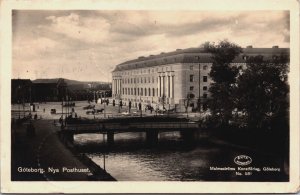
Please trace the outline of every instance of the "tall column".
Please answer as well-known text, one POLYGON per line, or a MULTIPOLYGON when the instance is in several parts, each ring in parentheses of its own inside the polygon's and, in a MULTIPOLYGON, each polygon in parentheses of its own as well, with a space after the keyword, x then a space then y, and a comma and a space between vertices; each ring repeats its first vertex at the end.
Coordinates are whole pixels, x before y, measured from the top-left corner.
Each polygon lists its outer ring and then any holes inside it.
POLYGON ((161 76, 159 76, 159 96, 160 98, 162 93, 161 92, 161 76))
POLYGON ((112 78, 112 83, 111 88, 113 98, 114 96, 114 78, 112 78))
POLYGON ((114 97, 116 94, 116 86, 117 88, 116 83, 116 79, 114 79, 114 97))
POLYGON ((119 94, 119 80, 117 78, 117 94, 119 94))
POLYGON ((115 90, 115 94, 117 94, 118 87, 117 80, 118 79, 115 79, 115 84, 116 86, 115 90))
POLYGON ((167 89, 168 97, 170 97, 170 77, 168 74, 167 79, 167 89))
POLYGON ((119 92, 120 95, 120 99, 122 96, 122 79, 119 79, 120 87, 120 94, 119 92))
POLYGON ((115 78, 115 94, 117 94, 117 86, 118 88, 117 84, 117 80, 115 78))
POLYGON ((120 80, 118 78, 118 94, 120 94, 120 80))
POLYGON ((171 95, 173 99, 174 97, 174 75, 172 75, 172 80, 171 78, 172 85, 171 90, 172 88, 172 92, 171 95))
POLYGON ((119 87, 118 95, 119 94, 120 96, 121 86, 120 79, 118 79, 119 87))
POLYGON ((120 79, 118 79, 118 94, 120 94, 120 79))
POLYGON ((166 95, 165 94, 165 76, 163 74, 163 83, 162 81, 163 85, 162 89, 163 87, 163 90, 162 96, 166 95))

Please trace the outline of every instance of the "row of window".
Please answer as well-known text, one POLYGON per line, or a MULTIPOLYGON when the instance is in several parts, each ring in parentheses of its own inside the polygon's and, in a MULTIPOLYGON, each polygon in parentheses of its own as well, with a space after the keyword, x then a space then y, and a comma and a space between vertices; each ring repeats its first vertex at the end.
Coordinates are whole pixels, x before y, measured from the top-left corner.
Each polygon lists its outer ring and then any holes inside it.
MULTIPOLYGON (((194 75, 190 75, 190 82, 194 82, 195 80, 195 76, 194 75)), ((207 82, 207 76, 203 76, 203 82, 207 82)))
POLYGON ((155 80, 154 77, 141 77, 139 78, 126 78, 122 79, 122 83, 125 84, 140 83, 154 83, 155 80))
MULTIPOLYGON (((207 91, 208 87, 207 86, 203 86, 203 90, 206 91, 207 91)), ((194 86, 190 86, 190 91, 193 91, 194 90, 194 86)))
POLYGON ((135 70, 122 72, 118 75, 128 75, 137 74, 141 74, 145 73, 144 74, 148 73, 148 74, 160 71, 162 71, 162 72, 171 70, 171 68, 169 67, 161 67, 159 71, 159 68, 145 69, 135 70))
POLYGON ((129 95, 146 96, 153 96, 153 97, 158 94, 158 88, 154 89, 156 88, 147 88, 149 89, 145 88, 123 88, 122 90, 122 94, 125 95, 129 95))
MULTIPOLYGON (((159 68, 144 69, 129 71, 122 72, 118 75, 126 75, 139 74, 143 74, 144 72, 144 74, 148 73, 148 74, 160 71, 162 71, 162 72, 171 70, 170 67, 161 67, 160 69, 162 70, 159 70, 159 68)), ((203 70, 207 70, 208 66, 207 65, 203 65, 202 68, 203 70)), ((193 70, 194 69, 194 65, 190 65, 190 70, 193 70)))
MULTIPOLYGON (((207 67, 209 66, 205 65, 203 66, 203 70, 207 70, 207 67)), ((193 70, 194 69, 194 65, 190 65, 190 70, 193 70)))

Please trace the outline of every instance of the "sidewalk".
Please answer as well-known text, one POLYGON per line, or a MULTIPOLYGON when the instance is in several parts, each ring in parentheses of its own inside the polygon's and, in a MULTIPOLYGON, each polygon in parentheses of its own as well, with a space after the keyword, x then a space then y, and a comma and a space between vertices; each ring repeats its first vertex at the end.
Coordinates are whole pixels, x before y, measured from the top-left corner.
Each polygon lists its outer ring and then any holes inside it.
MULTIPOLYGON (((14 133, 15 141, 12 140, 12 181, 42 181, 46 180, 55 181, 84 181, 88 180, 88 175, 91 175, 89 168, 85 165, 69 150, 66 147, 59 139, 57 133, 60 129, 60 126, 55 126, 53 120, 37 120, 32 123, 34 124, 36 135, 31 137, 26 135, 26 124, 12 127, 12 133, 14 133)), ((97 180, 110 180, 112 179, 110 175, 103 172, 102 177, 98 175, 97 180)))

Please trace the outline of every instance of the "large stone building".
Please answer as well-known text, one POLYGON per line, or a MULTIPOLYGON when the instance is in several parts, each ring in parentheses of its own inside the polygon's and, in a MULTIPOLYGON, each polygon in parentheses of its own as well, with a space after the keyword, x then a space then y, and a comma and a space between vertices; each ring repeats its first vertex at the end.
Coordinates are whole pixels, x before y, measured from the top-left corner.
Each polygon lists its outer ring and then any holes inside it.
MULTIPOLYGON (((190 48, 188 49, 179 49, 171 52, 152 55, 146 57, 142 56, 136 59, 124 62, 116 66, 112 73, 112 96, 117 103, 121 101, 126 104, 131 103, 133 107, 141 103, 143 107, 149 104, 155 108, 175 109, 178 111, 185 109, 186 106, 196 109, 198 104, 205 105, 206 100, 210 97, 209 88, 212 81, 209 74, 212 63, 211 54, 206 52, 203 48, 190 48)), ((262 55, 268 58, 284 53, 285 54, 289 53, 289 48, 279 48, 275 46, 271 48, 255 48, 249 46, 243 49, 243 53, 233 61, 233 65, 241 66, 245 66, 246 59, 250 56, 262 55)))

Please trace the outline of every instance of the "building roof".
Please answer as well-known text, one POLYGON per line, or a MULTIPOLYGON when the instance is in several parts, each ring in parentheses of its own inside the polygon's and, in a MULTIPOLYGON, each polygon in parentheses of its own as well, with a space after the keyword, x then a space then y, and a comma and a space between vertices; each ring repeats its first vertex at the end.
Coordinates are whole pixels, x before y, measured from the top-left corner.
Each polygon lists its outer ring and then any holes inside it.
MULTIPOLYGON (((135 69, 140 68, 150 67, 168 64, 179 63, 212 63, 211 53, 207 53, 203 48, 189 48, 187 49, 178 49, 174 51, 165 53, 163 52, 157 55, 152 55, 145 57, 141 56, 136 59, 127 61, 117 65, 113 72, 135 69)), ((237 63, 244 63, 245 61, 244 56, 251 56, 262 55, 267 57, 271 57, 274 55, 285 54, 289 54, 289 48, 279 48, 275 46, 271 48, 252 48, 252 46, 248 46, 247 48, 243 48, 243 52, 232 62, 237 63)))

